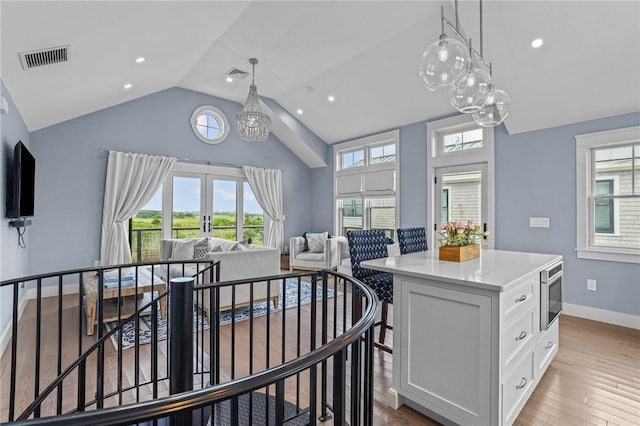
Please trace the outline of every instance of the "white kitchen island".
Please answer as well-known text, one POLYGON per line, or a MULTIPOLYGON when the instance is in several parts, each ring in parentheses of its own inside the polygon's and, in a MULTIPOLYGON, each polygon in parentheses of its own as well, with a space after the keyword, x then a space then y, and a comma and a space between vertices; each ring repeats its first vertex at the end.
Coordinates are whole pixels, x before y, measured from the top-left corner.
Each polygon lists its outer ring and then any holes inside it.
POLYGON ((445 424, 478 425, 508 425, 512 424, 558 350, 558 320, 543 332, 540 326, 540 271, 562 260, 562 256, 482 249, 480 258, 460 263, 439 260, 437 250, 362 262, 363 267, 394 273, 393 396, 395 407, 406 404, 445 424))

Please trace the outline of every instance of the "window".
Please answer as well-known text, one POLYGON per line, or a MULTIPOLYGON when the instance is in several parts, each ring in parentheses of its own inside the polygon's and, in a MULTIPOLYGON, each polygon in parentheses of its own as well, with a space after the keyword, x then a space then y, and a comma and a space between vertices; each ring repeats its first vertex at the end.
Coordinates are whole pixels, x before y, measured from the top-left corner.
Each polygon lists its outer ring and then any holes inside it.
POLYGON ((449 222, 449 188, 444 188, 443 190, 442 188, 441 210, 441 223, 445 223, 449 222))
POLYGON ((359 230, 363 229, 363 202, 362 198, 354 198, 350 199, 339 199, 337 203, 338 215, 338 230, 337 234, 342 235, 346 235, 347 231, 354 230, 359 230))
POLYGON ((148 203, 140 210, 136 214, 129 222, 129 238, 133 263, 154 260, 160 260, 160 244, 162 233, 162 204, 163 186, 161 186, 148 203))
POLYGON ((335 145, 334 150, 336 156, 335 185, 335 234, 344 236, 349 230, 372 229, 382 229, 388 237, 394 238, 399 216, 398 207, 397 180, 399 163, 397 159, 397 154, 399 131, 393 131, 335 145))
POLYGON ((428 182, 433 183, 426 188, 427 208, 427 222, 430 228, 430 244, 436 248, 438 231, 445 223, 452 221, 464 222, 472 221, 490 233, 482 241, 483 247, 493 248, 495 239, 494 225, 495 221, 495 206, 494 132, 494 128, 480 128, 469 115, 465 114, 427 123, 428 146, 427 173, 428 182))
POLYGON ((160 260, 160 239, 214 237, 232 240, 251 239, 253 244, 262 245, 265 222, 263 213, 248 183, 244 179, 242 169, 183 163, 177 163, 161 188, 147 205, 137 213, 130 222, 130 239, 133 262, 160 260))
MULTIPOLYGON (((614 200, 609 198, 595 198, 595 232, 613 234, 614 232, 614 200)), ((596 184, 595 193, 596 197, 601 196, 606 196, 613 193, 613 179, 608 179, 606 180, 596 180, 596 184)))
POLYGON ((395 161, 395 143, 386 145, 375 147, 370 148, 370 164, 377 164, 391 162, 395 161))
POLYGON ((244 182, 243 187, 243 235, 242 240, 251 240, 252 243, 258 245, 263 245, 264 237, 264 214, 253 193, 248 182, 244 182))
POLYGON ((362 167, 364 164, 364 150, 357 150, 355 151, 346 152, 341 154, 341 168, 345 169, 357 167, 362 167))
POLYGON ((452 152, 480 148, 483 146, 483 135, 482 128, 475 128, 470 130, 443 135, 442 139, 443 151, 444 153, 452 152))
POLYGON ((203 106, 196 109, 192 115, 191 120, 192 129, 197 137, 203 142, 211 144, 217 144, 222 142, 227 137, 229 130, 229 125, 225 115, 219 109, 212 106, 203 106))
POLYGON ((640 126, 576 136, 577 174, 577 241, 578 257, 582 258, 640 263, 640 126))

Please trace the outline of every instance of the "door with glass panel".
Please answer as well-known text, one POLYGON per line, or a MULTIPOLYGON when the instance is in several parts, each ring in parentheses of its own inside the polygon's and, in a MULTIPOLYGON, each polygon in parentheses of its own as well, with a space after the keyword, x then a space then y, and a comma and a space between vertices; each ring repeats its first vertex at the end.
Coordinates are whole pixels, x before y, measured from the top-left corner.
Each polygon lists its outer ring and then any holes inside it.
MULTIPOLYGON (((488 203, 486 183, 487 167, 486 163, 437 168, 435 175, 435 198, 434 233, 436 237, 443 224, 454 221, 465 224, 469 221, 481 226, 482 231, 488 231, 488 203)), ((486 239, 482 240, 482 245, 486 246, 486 239)))

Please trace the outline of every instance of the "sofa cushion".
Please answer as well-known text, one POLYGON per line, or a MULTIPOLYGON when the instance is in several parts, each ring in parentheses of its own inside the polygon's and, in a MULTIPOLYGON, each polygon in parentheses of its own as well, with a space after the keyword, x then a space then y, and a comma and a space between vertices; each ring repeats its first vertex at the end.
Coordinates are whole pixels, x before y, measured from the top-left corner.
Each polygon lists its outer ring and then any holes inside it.
POLYGON ((194 259, 194 247, 197 240, 191 239, 178 239, 173 242, 172 254, 171 254, 170 260, 190 260, 194 259))
POLYGON ((220 247, 223 252, 233 251, 237 247, 238 243, 237 241, 228 240, 220 238, 215 237, 211 237, 209 240, 209 244, 211 248, 220 247))
POLYGON ((297 260, 310 261, 315 261, 322 262, 324 259, 324 253, 301 252, 296 257, 297 260))
POLYGON ((217 254, 222 252, 222 249, 219 247, 214 247, 207 252, 204 257, 203 260, 207 260, 209 261, 214 260, 214 256, 217 254))
POLYGON ((306 233, 305 235, 308 247, 308 251, 312 253, 323 253, 324 251, 325 241, 328 237, 328 232, 324 232, 322 233, 306 233))

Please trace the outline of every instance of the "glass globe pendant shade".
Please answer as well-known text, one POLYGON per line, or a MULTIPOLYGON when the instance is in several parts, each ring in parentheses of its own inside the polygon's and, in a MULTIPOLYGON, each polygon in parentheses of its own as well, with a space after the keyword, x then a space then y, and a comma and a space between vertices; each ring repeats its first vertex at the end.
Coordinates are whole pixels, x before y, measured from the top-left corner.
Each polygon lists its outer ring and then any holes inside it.
POLYGON ((487 72, 480 68, 474 68, 470 63, 466 72, 458 79, 453 84, 450 91, 450 100, 452 105, 459 111, 463 113, 473 113, 478 111, 488 103, 492 92, 491 87, 491 77, 487 72))
POLYGON ((419 74, 423 81, 426 88, 432 91, 442 88, 446 88, 450 87, 458 76, 465 71, 467 63, 469 62, 469 54, 465 45, 458 40, 449 38, 443 33, 438 40, 431 44, 423 53, 420 64, 419 74))
POLYGON ((478 111, 472 114, 472 116, 475 122, 482 127, 496 127, 504 121, 510 112, 510 105, 511 101, 509 95, 504 91, 496 89, 487 105, 478 111))

